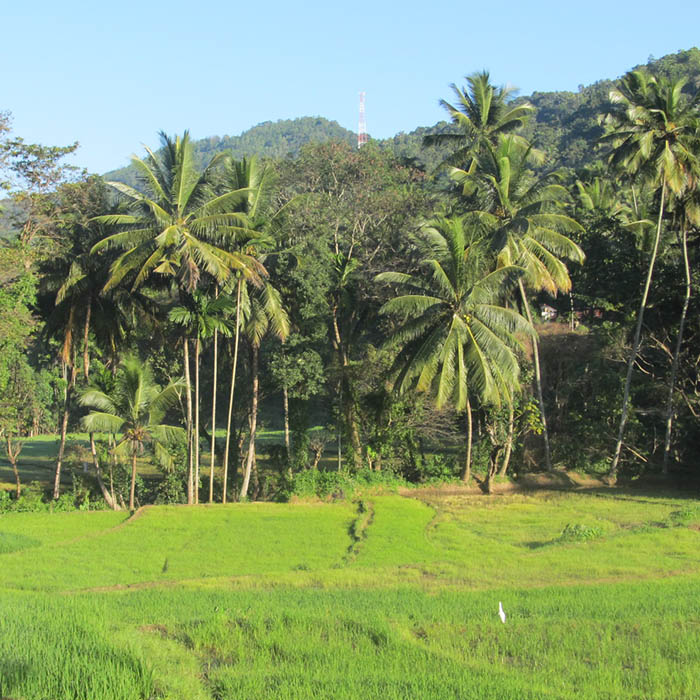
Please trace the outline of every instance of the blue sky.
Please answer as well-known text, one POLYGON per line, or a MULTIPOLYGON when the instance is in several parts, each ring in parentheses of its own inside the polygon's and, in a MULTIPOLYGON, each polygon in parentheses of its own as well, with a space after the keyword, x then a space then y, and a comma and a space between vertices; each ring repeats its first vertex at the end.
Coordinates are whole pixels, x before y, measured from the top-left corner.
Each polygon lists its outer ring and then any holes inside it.
POLYGON ((2 38, 0 42, 0 109, 13 112, 13 133, 33 142, 56 145, 80 141, 81 147, 74 161, 96 173, 125 165, 131 153, 142 153, 141 144, 157 145, 157 131, 177 133, 189 128, 194 138, 239 133, 263 121, 319 115, 357 131, 359 90, 365 90, 368 132, 379 138, 433 124, 444 117, 437 100, 451 97, 449 84, 476 70, 489 69, 494 83, 518 85, 522 95, 537 90, 576 90, 578 85, 619 76, 634 65, 699 44, 700 3, 690 0, 673 3, 589 0, 585 3, 505 0, 499 4, 446 1, 389 3, 383 0, 334 4, 313 0, 309 3, 202 0, 198 2, 131 0, 114 3, 84 0, 31 0, 0 11, 2 38))

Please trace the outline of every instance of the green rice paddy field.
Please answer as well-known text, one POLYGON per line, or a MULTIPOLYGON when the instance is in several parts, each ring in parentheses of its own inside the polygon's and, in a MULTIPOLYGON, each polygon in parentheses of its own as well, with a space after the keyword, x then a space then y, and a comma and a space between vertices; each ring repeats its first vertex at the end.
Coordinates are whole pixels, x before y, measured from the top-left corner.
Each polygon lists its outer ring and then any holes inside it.
POLYGON ((113 512, 17 513, 0 515, 0 696, 25 700, 163 698, 190 700, 236 698, 433 698, 546 699, 700 698, 700 501, 677 496, 657 496, 612 490, 487 497, 439 495, 368 495, 354 502, 144 508, 131 517, 113 512), (505 625, 497 615, 499 600, 507 613, 505 625))

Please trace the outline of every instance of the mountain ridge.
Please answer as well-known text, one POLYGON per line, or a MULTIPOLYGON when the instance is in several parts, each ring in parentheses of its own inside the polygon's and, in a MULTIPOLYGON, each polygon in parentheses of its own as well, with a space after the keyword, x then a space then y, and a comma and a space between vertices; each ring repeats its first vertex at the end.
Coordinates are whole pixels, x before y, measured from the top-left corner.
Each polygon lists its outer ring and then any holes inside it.
MULTIPOLYGON (((530 95, 516 98, 518 102, 530 102, 536 109, 534 117, 524 129, 524 135, 547 153, 549 166, 578 170, 591 164, 595 159, 594 145, 603 130, 598 124, 598 115, 604 110, 610 90, 620 78, 599 80, 587 86, 580 85, 578 91, 534 92, 530 95)), ((229 149, 236 158, 255 155, 273 159, 296 156, 304 144, 337 140, 354 146, 357 141, 357 134, 322 116, 306 116, 293 119, 262 122, 236 136, 210 136, 194 141, 196 158, 200 167, 217 152, 229 149)), ((446 120, 430 126, 419 126, 409 132, 399 132, 392 137, 377 140, 381 147, 393 151, 398 158, 410 161, 429 172, 435 169, 450 152, 443 147, 423 147, 422 142, 425 135, 453 128, 446 120)), ((650 58, 647 64, 640 64, 630 70, 646 69, 655 74, 674 79, 687 78, 686 90, 697 89, 700 84, 700 49, 693 47, 656 59, 650 58)), ((137 179, 131 165, 105 173, 104 178, 135 184, 137 179)))

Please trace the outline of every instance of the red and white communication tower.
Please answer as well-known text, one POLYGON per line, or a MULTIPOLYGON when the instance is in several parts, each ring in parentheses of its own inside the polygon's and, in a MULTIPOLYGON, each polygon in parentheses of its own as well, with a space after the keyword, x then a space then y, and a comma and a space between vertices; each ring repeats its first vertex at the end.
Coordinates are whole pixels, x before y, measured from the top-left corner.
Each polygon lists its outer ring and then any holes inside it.
POLYGON ((367 143, 368 138, 365 114, 365 92, 363 91, 359 93, 360 102, 359 100, 359 114, 358 137, 358 149, 362 147, 363 144, 367 143))

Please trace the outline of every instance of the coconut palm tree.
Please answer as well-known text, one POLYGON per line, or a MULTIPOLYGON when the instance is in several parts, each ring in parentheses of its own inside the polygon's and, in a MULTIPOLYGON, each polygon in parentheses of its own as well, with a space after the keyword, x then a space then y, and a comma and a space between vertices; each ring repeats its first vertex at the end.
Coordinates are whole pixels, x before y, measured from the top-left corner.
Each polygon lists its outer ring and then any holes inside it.
POLYGON ((239 272, 234 274, 226 287, 226 291, 235 299, 235 317, 231 358, 231 375, 226 435, 224 454, 222 503, 227 503, 228 473, 235 392, 241 330, 250 310, 248 288, 249 283, 256 287, 261 287, 267 274, 262 262, 263 253, 272 243, 271 239, 265 235, 264 230, 269 220, 269 207, 274 181, 273 170, 255 157, 238 161, 231 159, 226 165, 218 185, 220 191, 243 191, 247 195, 239 201, 237 208, 247 217, 248 227, 246 234, 239 237, 236 242, 236 250, 256 259, 258 264, 257 274, 245 276, 239 272))
POLYGON ((483 240, 463 217, 447 218, 441 217, 422 230, 425 255, 422 264, 424 272, 421 276, 387 271, 377 276, 376 281, 396 284, 404 293, 383 304, 381 313, 400 317, 400 324, 386 344, 400 348, 394 364, 396 375, 395 386, 400 392, 412 387, 434 394, 438 409, 449 403, 458 411, 467 411, 467 455, 463 476, 465 482, 470 478, 472 429, 470 394, 484 402, 498 405, 503 400, 509 402, 519 386, 519 367, 517 353, 522 346, 517 334, 527 337, 535 336, 531 326, 517 311, 503 307, 501 303, 525 271, 513 265, 504 266, 486 274, 483 240))
POLYGON ((151 368, 134 356, 128 356, 123 361, 117 376, 113 393, 109 394, 94 388, 89 388, 80 396, 80 404, 95 409, 83 418, 83 427, 90 432, 105 432, 122 435, 114 449, 114 455, 131 458, 131 480, 129 502, 130 511, 134 511, 135 487, 137 458, 149 447, 158 461, 164 464, 172 462, 166 446, 186 436, 182 429, 162 422, 168 409, 177 402, 179 393, 184 387, 183 382, 175 382, 162 389, 154 382, 151 368))
MULTIPOLYGON (((186 296, 183 304, 175 307, 169 313, 170 320, 186 329, 189 336, 195 338, 195 382, 194 423, 194 448, 195 452, 194 475, 195 488, 194 497, 195 504, 199 502, 200 449, 200 362, 202 341, 220 333, 230 335, 231 331, 228 317, 233 307, 233 301, 226 295, 212 296, 200 290, 196 290, 186 296)), ((215 437, 216 377, 216 351, 215 358, 212 409, 213 413, 212 426, 212 447, 210 467, 209 503, 213 500, 214 451, 213 444, 215 437)))
POLYGON ((487 145, 495 145, 500 135, 511 133, 524 125, 535 110, 532 105, 525 103, 514 105, 512 101, 515 89, 508 86, 496 87, 490 83, 490 74, 486 71, 480 71, 465 77, 468 87, 459 88, 454 82, 450 86, 455 95, 456 101, 455 105, 440 99, 440 105, 449 113, 451 121, 456 127, 456 133, 431 134, 424 137, 424 145, 449 145, 456 149, 442 165, 465 166, 471 173, 476 164, 475 157, 487 145))
POLYGON ((678 237, 682 252, 685 289, 677 336, 673 354, 666 410, 666 423, 662 469, 664 474, 668 473, 670 460, 674 413, 674 394, 688 309, 692 292, 692 280, 688 248, 688 233, 690 229, 700 230, 700 190, 698 186, 699 173, 694 173, 692 177, 694 181, 689 187, 684 196, 677 199, 676 206, 678 211, 679 229, 678 237))
MULTIPOLYGON (((133 291, 154 276, 176 281, 180 293, 190 293, 198 287, 202 273, 207 273, 219 283, 225 282, 234 271, 246 277, 265 273, 256 259, 236 250, 236 241, 243 235, 249 235, 248 218, 239 210, 240 203, 249 196, 248 190, 233 189, 217 192, 212 184, 218 168, 230 158, 223 154, 216 155, 201 173, 196 169, 192 144, 186 131, 182 138, 172 139, 161 132, 162 147, 158 155, 147 149, 147 159, 132 158, 132 163, 140 176, 145 194, 122 183, 114 182, 108 183, 125 197, 132 210, 129 214, 105 215, 96 219, 103 224, 121 229, 94 245, 92 253, 113 249, 124 250, 111 266, 111 275, 105 287, 105 292, 127 280, 133 291)), ((188 439, 188 503, 194 501, 193 464, 193 422, 189 357, 189 338, 183 337, 188 439)))
MULTIPOLYGON (((252 377, 251 390, 250 435, 243 481, 240 494, 241 500, 247 497, 253 463, 255 459, 255 443, 257 423, 258 407, 259 373, 259 352, 262 341, 268 332, 272 331, 283 342, 289 334, 289 320, 286 311, 282 305, 280 294, 269 282, 265 282, 262 286, 251 294, 247 304, 249 311, 243 328, 243 332, 249 344, 251 352, 251 373, 252 377)), ((249 289, 243 288, 244 294, 249 289)))
POLYGON ((658 189, 659 202, 656 231, 638 312, 631 352, 628 361, 618 435, 609 474, 611 480, 616 480, 629 409, 630 390, 633 369, 640 347, 642 324, 660 241, 667 200, 669 196, 681 197, 688 187, 690 171, 697 160, 690 143, 698 128, 698 105, 700 101, 700 91, 688 100, 683 95, 684 80, 673 81, 663 78, 656 78, 641 70, 635 70, 622 77, 618 87, 609 93, 613 108, 606 118, 608 130, 604 140, 613 144, 609 162, 611 168, 636 175, 640 180, 653 183, 658 189))
MULTIPOLYGON (((46 318, 45 335, 57 339, 60 344, 60 359, 68 379, 54 483, 54 498, 58 498, 62 462, 71 401, 78 375, 78 359, 82 354, 82 372, 86 385, 89 381, 91 349, 95 345, 108 357, 114 357, 123 343, 135 313, 147 311, 149 305, 148 300, 140 294, 130 295, 121 289, 115 289, 103 295, 102 290, 109 276, 108 261, 90 255, 91 247, 104 235, 104 231, 90 217, 109 206, 105 186, 99 178, 91 177, 83 181, 64 185, 57 192, 57 203, 61 216, 57 225, 59 246, 52 257, 42 261, 39 306, 46 318)), ((108 504, 113 508, 117 507, 104 484, 93 434, 90 443, 98 484, 108 504)))
MULTIPOLYGON (((496 147, 487 146, 477 159, 477 167, 471 172, 455 168, 449 172, 452 178, 470 192, 477 191, 482 208, 467 215, 480 225, 490 238, 492 247, 498 257, 498 266, 516 265, 524 269, 524 275, 517 282, 522 304, 529 323, 533 323, 525 286, 537 291, 543 290, 553 295, 560 291, 570 292, 571 282, 563 257, 581 263, 586 259, 580 247, 569 238, 567 234, 583 231, 582 227, 563 211, 569 197, 568 192, 558 181, 558 173, 549 173, 536 178, 529 167, 541 162, 541 155, 526 141, 509 136, 501 136, 496 147)), ((536 335, 532 338, 536 388, 543 429, 546 468, 552 470, 551 456, 542 388, 538 343, 536 335)))

